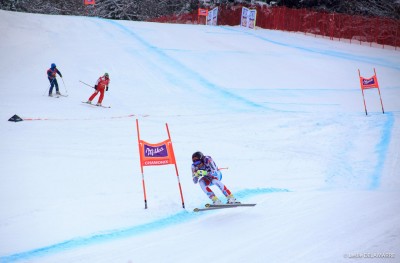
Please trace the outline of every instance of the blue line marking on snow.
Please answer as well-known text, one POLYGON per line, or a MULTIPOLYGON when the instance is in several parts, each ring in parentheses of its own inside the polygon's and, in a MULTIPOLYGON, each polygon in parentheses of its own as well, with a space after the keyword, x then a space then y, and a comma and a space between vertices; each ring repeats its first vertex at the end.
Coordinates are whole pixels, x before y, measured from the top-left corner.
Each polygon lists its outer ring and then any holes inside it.
MULTIPOLYGON (((61 252, 86 246, 100 244, 98 243, 109 242, 115 240, 139 235, 163 229, 177 224, 184 223, 204 215, 200 213, 189 212, 185 210, 158 220, 140 225, 136 225, 126 228, 112 230, 82 237, 78 237, 73 239, 58 243, 44 247, 35 249, 6 256, 0 257, 0 262, 4 263, 9 262, 14 262, 22 260, 26 260, 34 258, 47 256, 61 252)), ((269 188, 258 188, 254 189, 247 189, 239 191, 235 194, 238 198, 243 199, 252 197, 257 195, 281 192, 289 192, 289 189, 269 188)))
MULTIPOLYGON (((161 49, 149 43, 139 36, 132 30, 121 24, 116 21, 104 19, 101 19, 102 21, 107 22, 116 26, 126 33, 130 35, 134 38, 154 54, 155 54, 161 59, 190 79, 198 83, 202 86, 213 92, 216 92, 220 97, 222 94, 222 97, 235 100, 237 102, 244 104, 253 108, 268 109, 268 110, 281 111, 269 108, 266 106, 255 102, 240 96, 217 85, 211 82, 206 78, 202 76, 197 72, 189 68, 177 60, 168 55, 161 49)), ((187 88, 190 88, 191 84, 185 84, 183 79, 171 79, 170 73, 164 72, 165 76, 173 83, 179 82, 179 86, 187 88)))
POLYGON ((258 188, 254 189, 246 189, 236 192, 235 195, 238 199, 245 199, 250 198, 257 195, 272 193, 283 192, 289 192, 291 191, 287 189, 273 188, 258 188))
POLYGON ((310 48, 281 42, 275 41, 263 36, 258 35, 250 31, 240 31, 239 29, 230 27, 222 26, 223 29, 237 32, 241 32, 245 34, 250 35, 264 41, 277 45, 296 49, 307 52, 319 54, 339 58, 366 63, 383 66, 389 68, 400 70, 400 65, 396 62, 391 62, 384 59, 367 57, 368 56, 360 56, 342 52, 314 48, 310 48))
POLYGON ((387 120, 384 125, 382 135, 380 142, 376 145, 376 150, 378 154, 378 159, 377 164, 372 175, 372 181, 370 186, 370 190, 374 190, 380 187, 381 177, 383 172, 384 164, 390 143, 391 137, 391 133, 395 120, 394 115, 390 112, 384 114, 387 116, 387 120))

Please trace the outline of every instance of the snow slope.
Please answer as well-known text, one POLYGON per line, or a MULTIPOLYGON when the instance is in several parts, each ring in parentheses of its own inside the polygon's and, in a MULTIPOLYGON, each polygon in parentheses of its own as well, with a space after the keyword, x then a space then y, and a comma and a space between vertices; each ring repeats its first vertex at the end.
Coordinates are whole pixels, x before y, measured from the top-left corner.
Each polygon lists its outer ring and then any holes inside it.
POLYGON ((268 262, 352 262, 358 259, 368 262, 398 262, 400 255, 400 52, 321 39, 293 33, 265 30, 248 31, 239 27, 166 24, 119 21, 80 17, 37 15, 0 11, 0 75, 0 135, 0 262, 268 262), (191 154, 198 149, 212 156, 220 167, 230 167, 223 171, 223 181, 242 202, 256 202, 258 206, 197 213, 191 211, 209 201, 198 186, 192 183, 190 171, 191 154), (135 119, 139 120, 142 139, 154 143, 168 139, 164 123, 169 126, 177 160, 186 208, 182 208, 174 166, 145 167, 144 171, 149 209, 144 208, 135 119), (111 84, 102 104, 113 106, 108 110, 83 104, 94 90, 78 81, 92 85, 105 71, 110 74, 111 84), (365 115, 358 77, 358 68, 364 77, 372 77, 374 67, 378 74, 385 111, 382 115, 377 90, 367 90, 366 97, 369 115, 365 115), (58 79, 61 92, 70 95, 65 98, 46 97, 49 85, 45 71, 54 61, 64 77, 58 79), (26 120, 18 123, 6 121, 15 113, 26 120))

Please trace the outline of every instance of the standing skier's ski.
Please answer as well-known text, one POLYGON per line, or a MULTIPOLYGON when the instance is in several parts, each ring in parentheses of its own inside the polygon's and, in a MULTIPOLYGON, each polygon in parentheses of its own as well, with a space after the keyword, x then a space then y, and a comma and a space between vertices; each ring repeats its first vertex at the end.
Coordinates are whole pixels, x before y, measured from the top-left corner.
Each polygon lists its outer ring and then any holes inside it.
POLYGON ((60 94, 54 94, 56 95, 49 96, 47 97, 57 98, 64 97, 68 97, 68 95, 60 94))
POLYGON ((82 103, 96 107, 109 108, 111 108, 111 106, 106 106, 93 104, 86 102, 82 101, 82 103))

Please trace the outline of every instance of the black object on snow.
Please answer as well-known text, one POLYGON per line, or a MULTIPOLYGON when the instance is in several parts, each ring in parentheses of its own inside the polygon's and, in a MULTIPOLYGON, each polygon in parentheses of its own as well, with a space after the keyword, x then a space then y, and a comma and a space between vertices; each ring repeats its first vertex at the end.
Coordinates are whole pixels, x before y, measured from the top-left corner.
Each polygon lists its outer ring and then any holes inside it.
POLYGON ((19 116, 15 114, 15 115, 11 117, 8 121, 17 122, 23 121, 23 119, 19 117, 19 116))

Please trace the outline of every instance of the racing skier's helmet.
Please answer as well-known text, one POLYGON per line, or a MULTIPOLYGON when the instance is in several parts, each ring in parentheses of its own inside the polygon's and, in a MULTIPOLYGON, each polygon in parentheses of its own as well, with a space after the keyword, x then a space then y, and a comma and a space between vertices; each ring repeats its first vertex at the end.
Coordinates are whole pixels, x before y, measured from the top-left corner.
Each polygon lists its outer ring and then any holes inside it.
POLYGON ((56 64, 54 63, 52 63, 51 66, 52 69, 56 68, 56 64))
POLYGON ((202 152, 198 151, 192 154, 192 160, 193 162, 197 160, 202 160, 204 156, 202 152))

